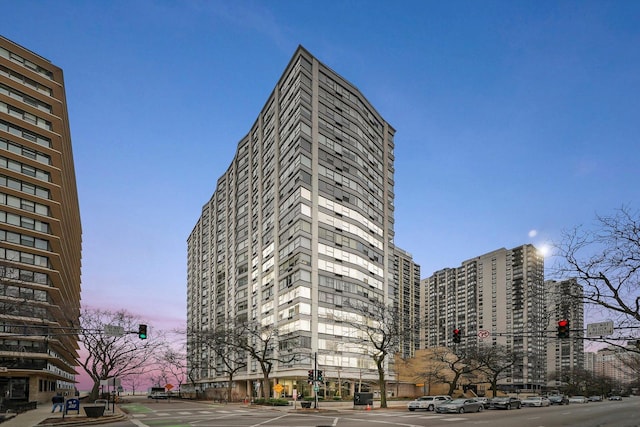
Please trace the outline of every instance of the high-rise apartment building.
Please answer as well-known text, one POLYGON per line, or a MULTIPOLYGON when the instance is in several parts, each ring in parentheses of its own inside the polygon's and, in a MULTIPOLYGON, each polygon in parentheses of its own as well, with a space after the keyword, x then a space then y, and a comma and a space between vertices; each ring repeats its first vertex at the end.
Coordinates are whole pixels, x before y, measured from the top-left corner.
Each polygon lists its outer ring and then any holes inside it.
POLYGON ((631 345, 626 348, 612 346, 600 349, 596 352, 589 352, 585 353, 586 358, 589 362, 584 364, 586 369, 598 378, 604 378, 608 379, 613 387, 612 392, 618 394, 628 393, 632 386, 637 385, 638 371, 638 364, 637 347, 631 345))
POLYGON ((582 369, 585 364, 584 351, 584 336, 583 332, 584 320, 583 288, 578 284, 576 279, 570 279, 561 281, 551 280, 545 280, 545 289, 547 304, 547 312, 549 321, 548 326, 547 362, 548 382, 549 387, 560 387, 575 368, 582 369), (570 338, 557 338, 557 325, 559 320, 569 320, 570 338))
MULTIPOLYGON (((389 266, 394 264, 394 130, 380 115, 358 89, 315 58, 305 48, 299 47, 248 133, 238 144, 236 154, 226 172, 219 178, 214 194, 203 207, 201 215, 188 239, 188 361, 192 378, 204 389, 218 386, 228 379, 214 368, 221 363, 212 352, 194 338, 199 332, 212 330, 237 318, 263 325, 272 325, 278 330, 277 343, 271 351, 296 353, 298 357, 289 363, 274 364, 270 376, 281 384, 286 395, 305 386, 309 369, 314 367, 315 359, 325 378, 375 380, 374 363, 362 350, 358 332, 341 321, 355 302, 382 301, 386 304, 397 304, 394 298, 402 292, 389 272, 389 266)), ((255 360, 246 359, 247 367, 234 375, 237 392, 251 395, 262 374, 255 360)))
POLYGON ((4 406, 29 401, 49 402, 50 397, 57 391, 72 392, 75 381, 75 364, 78 348, 77 332, 80 309, 81 225, 63 76, 62 70, 44 58, 0 36, 0 394, 4 406))
POLYGON ((424 348, 449 347, 463 351, 485 345, 502 345, 519 356, 519 360, 500 383, 502 389, 534 389, 545 385, 546 371, 546 341, 545 334, 548 322, 545 317, 544 276, 544 258, 533 245, 524 245, 508 250, 503 248, 462 262, 461 267, 441 269, 423 281, 423 317, 426 321, 422 339, 424 348), (461 330, 460 343, 453 343, 453 329, 461 330))
POLYGON ((398 247, 394 247, 392 261, 389 272, 391 280, 390 285, 390 295, 397 305, 401 326, 404 331, 412 331, 402 341, 401 347, 399 350, 399 356, 406 359, 415 357, 415 353, 420 347, 420 266, 414 262, 412 256, 398 247))

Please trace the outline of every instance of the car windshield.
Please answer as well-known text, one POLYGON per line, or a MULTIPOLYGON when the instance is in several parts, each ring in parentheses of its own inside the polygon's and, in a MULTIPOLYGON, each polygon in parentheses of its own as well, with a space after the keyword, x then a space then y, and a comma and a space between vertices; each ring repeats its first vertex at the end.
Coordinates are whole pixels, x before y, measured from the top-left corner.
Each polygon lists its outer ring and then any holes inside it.
POLYGON ((464 403, 468 400, 467 399, 459 398, 460 399, 455 399, 449 402, 451 404, 459 404, 464 403))

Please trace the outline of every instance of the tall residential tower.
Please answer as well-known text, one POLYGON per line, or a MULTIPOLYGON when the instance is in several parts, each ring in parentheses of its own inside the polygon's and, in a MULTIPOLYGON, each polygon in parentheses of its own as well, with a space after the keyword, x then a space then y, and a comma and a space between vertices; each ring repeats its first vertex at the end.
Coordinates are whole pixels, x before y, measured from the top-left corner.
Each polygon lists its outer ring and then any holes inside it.
POLYGON ((571 377, 576 368, 581 369, 585 364, 584 345, 584 314, 583 289, 576 279, 559 280, 545 280, 545 288, 549 321, 548 327, 549 337, 547 353, 548 386, 558 388, 571 377), (568 320, 572 331, 569 338, 557 338, 557 322, 562 319, 568 320))
POLYGON ((464 350, 477 348, 484 345, 502 345, 520 357, 501 384, 504 389, 538 388, 545 385, 546 371, 546 333, 548 322, 546 315, 544 287, 544 257, 531 245, 524 245, 508 250, 504 248, 464 261, 460 267, 443 269, 423 281, 423 296, 426 325, 423 336, 424 348, 443 346, 464 350), (462 338, 460 344, 453 344, 453 329, 460 329, 462 338))
MULTIPOLYGON (((290 363, 273 365, 271 374, 288 394, 306 384, 308 370, 314 368, 315 358, 325 377, 376 379, 373 362, 354 341, 357 332, 341 321, 355 302, 383 301, 388 304, 396 303, 391 289, 398 286, 387 271, 393 263, 394 213, 394 130, 380 115, 358 89, 315 58, 303 48, 299 47, 248 133, 238 144, 236 154, 226 172, 219 178, 215 192, 202 209, 202 213, 188 239, 188 320, 189 338, 188 359, 192 376, 201 388, 216 387, 227 379, 216 368, 222 362, 194 337, 237 319, 262 325, 272 325, 279 331, 274 352, 294 352, 299 356, 290 363)), ((238 393, 250 393, 262 374, 255 360, 246 359, 247 367, 235 375, 238 393)))
POLYGON ((29 401, 48 402, 56 391, 73 392, 78 344, 77 336, 80 307, 81 237, 80 215, 62 70, 44 58, 0 36, 0 397, 4 398, 4 405, 29 401))

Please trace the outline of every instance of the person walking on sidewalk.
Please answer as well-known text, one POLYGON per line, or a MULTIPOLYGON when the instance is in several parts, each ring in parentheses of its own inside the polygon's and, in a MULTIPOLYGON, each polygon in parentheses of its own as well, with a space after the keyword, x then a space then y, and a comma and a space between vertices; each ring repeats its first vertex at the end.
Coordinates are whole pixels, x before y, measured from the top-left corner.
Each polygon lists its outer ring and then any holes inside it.
POLYGON ((57 394, 53 396, 51 400, 53 405, 52 410, 51 412, 54 413, 57 407, 61 408, 59 412, 63 412, 64 404, 64 398, 61 393, 57 393, 57 394))

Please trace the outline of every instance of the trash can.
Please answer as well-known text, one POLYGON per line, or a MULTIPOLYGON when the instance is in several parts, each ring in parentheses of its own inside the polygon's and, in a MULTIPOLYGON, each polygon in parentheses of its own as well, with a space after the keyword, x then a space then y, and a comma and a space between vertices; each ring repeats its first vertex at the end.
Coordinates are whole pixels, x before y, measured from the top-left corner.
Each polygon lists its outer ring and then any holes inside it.
POLYGON ((104 415, 105 407, 104 405, 86 405, 85 407, 84 405, 84 410, 87 416, 87 417, 94 418, 102 417, 104 415))

